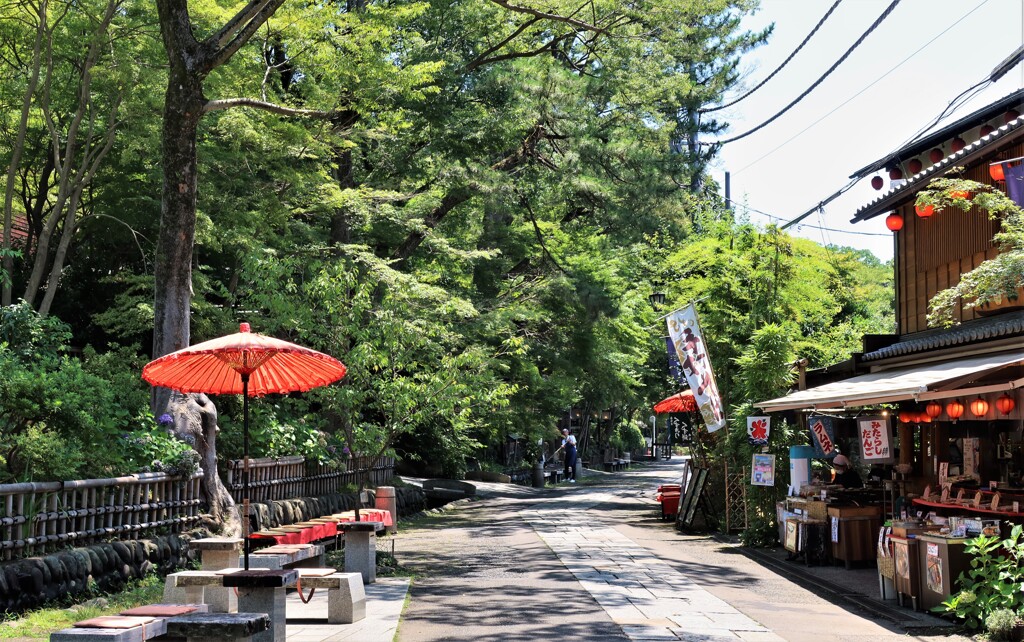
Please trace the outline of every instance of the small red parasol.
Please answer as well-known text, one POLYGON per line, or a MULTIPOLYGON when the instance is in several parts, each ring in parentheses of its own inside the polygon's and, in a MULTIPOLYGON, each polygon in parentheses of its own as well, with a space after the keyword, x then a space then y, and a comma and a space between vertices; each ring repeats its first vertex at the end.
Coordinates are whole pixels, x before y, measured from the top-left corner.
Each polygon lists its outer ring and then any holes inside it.
POLYGON ((241 323, 239 333, 210 340, 163 356, 147 364, 142 371, 143 379, 156 386, 165 387, 185 393, 243 394, 244 455, 243 482, 244 511, 243 526, 245 570, 249 569, 248 531, 249 527, 249 432, 248 397, 275 393, 302 392, 337 381, 345 375, 346 367, 338 360, 323 353, 271 337, 251 333, 249 323, 241 323))
POLYGON ((697 405, 691 390, 685 390, 664 399, 654 405, 653 409, 655 413, 659 414, 685 412, 693 412, 697 410, 697 405))

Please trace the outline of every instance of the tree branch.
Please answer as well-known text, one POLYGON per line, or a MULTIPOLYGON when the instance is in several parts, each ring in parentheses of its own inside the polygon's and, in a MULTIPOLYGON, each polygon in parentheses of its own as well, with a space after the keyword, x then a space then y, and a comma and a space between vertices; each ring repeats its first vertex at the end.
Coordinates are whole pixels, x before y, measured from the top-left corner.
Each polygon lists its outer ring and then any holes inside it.
POLYGON ((207 101, 203 108, 204 113, 236 107, 250 107, 281 115, 325 119, 331 120, 337 126, 341 127, 348 126, 355 123, 359 117, 357 113, 351 110, 335 110, 329 111, 291 108, 286 106, 245 97, 207 101))
POLYGON ((278 10, 285 0, 253 0, 219 32, 207 40, 204 44, 214 48, 212 55, 207 59, 207 70, 212 70, 228 61, 242 46, 246 44, 262 25, 278 10))
POLYGON ((533 17, 522 24, 509 35, 497 44, 489 48, 478 56, 466 66, 465 71, 469 72, 488 62, 488 57, 505 46, 532 25, 540 21, 540 17, 533 17))
POLYGON ((489 0, 493 3, 515 13, 520 13, 533 16, 539 19, 546 19, 571 25, 581 30, 596 33, 605 33, 606 29, 571 17, 558 14, 555 14, 513 4, 505 0, 489 0))

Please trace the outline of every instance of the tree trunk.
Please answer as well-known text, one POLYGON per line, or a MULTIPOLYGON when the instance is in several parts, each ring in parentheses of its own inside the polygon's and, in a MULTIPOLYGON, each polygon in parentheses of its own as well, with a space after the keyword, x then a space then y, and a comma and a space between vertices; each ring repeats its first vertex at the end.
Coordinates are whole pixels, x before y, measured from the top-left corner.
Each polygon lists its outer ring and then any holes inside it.
POLYGON ((13 257, 12 253, 13 201, 15 180, 23 151, 27 129, 27 123, 30 113, 32 98, 37 86, 41 67, 41 48, 43 36, 47 29, 46 22, 48 7, 47 0, 42 0, 39 6, 37 27, 32 56, 32 69, 28 86, 25 91, 22 109, 16 139, 11 151, 12 153, 6 182, 3 220, 4 226, 2 245, 2 268, 0 268, 0 305, 8 307, 12 302, 13 257))
POLYGON ((221 535, 228 537, 239 537, 242 530, 235 503, 231 495, 220 479, 217 468, 216 437, 219 430, 217 423, 217 410, 212 401, 204 394, 195 394, 189 395, 173 392, 170 396, 167 408, 174 418, 172 433, 180 439, 190 443, 200 456, 200 463, 205 475, 200 486, 212 520, 220 525, 221 535))
MULTIPOLYGON (((162 165, 164 170, 160 227, 155 268, 154 331, 152 356, 156 358, 188 346, 190 341, 191 270, 193 257, 197 186, 197 131, 204 103, 201 74, 188 63, 195 64, 198 57, 198 43, 191 39, 190 26, 177 24, 188 18, 185 6, 169 7, 162 1, 159 5, 170 66, 163 119, 162 142, 162 165)), ((169 390, 156 388, 152 402, 155 416, 162 413, 168 401, 169 390)))

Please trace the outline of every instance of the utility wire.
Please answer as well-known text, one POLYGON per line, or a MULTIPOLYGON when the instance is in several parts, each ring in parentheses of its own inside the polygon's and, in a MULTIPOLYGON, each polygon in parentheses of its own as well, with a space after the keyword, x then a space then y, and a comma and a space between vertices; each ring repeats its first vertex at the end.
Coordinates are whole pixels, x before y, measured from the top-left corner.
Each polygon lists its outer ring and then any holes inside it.
MULTIPOLYGON (((890 234, 882 233, 854 231, 807 224, 802 224, 798 227, 807 227, 811 229, 816 229, 850 235, 886 237, 891 236, 890 234)), ((771 221, 782 222, 786 220, 783 217, 777 216, 752 207, 744 203, 740 203, 720 195, 722 200, 738 208, 767 217, 771 221)))
POLYGON ((709 142, 701 142, 700 145, 722 145, 739 140, 751 135, 770 124, 787 112, 821 84, 831 73, 849 57, 852 53, 892 12, 901 0, 894 0, 874 22, 842 56, 820 77, 809 87, 785 107, 767 120, 747 132, 724 140, 709 142))
POLYGON ((952 24, 869 84, 808 125, 802 130, 774 148, 738 170, 733 172, 734 176, 742 172, 763 160, 791 142, 840 109, 895 71, 937 40, 955 27, 972 14, 991 0, 983 0, 976 7, 965 14, 952 24))
POLYGON ((697 110, 700 114, 718 111, 734 105, 748 97, 762 87, 784 68, 808 42, 816 33, 843 0, 836 0, 813 29, 798 46, 776 69, 757 85, 739 97, 725 104, 715 107, 697 110))

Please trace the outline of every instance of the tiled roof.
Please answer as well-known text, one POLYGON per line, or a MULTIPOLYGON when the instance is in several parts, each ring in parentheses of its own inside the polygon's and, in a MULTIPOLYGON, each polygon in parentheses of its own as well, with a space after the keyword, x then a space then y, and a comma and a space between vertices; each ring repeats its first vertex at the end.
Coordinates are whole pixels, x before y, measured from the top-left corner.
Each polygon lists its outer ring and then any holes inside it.
POLYGON ((1024 130, 1024 116, 1020 116, 978 140, 968 145, 961 150, 948 156, 939 162, 926 168, 908 179, 901 185, 892 189, 856 211, 851 223, 869 219, 891 210, 920 190, 925 188, 931 179, 950 168, 967 163, 991 152, 991 147, 999 141, 1010 138, 1024 130))
POLYGON ((916 334, 911 337, 888 346, 862 355, 860 361, 872 361, 887 358, 912 354, 929 350, 973 343, 985 340, 1013 337, 1019 335, 1024 337, 1024 311, 999 314, 995 317, 973 321, 948 329, 932 330, 916 334))

